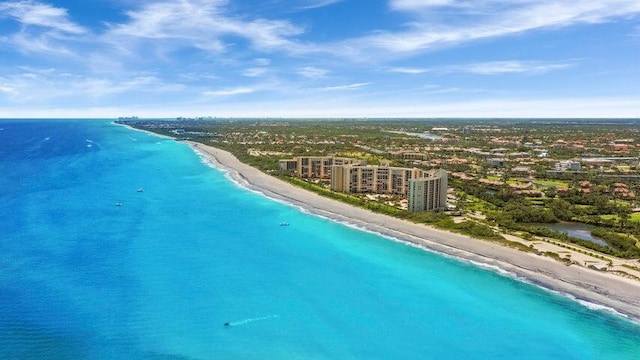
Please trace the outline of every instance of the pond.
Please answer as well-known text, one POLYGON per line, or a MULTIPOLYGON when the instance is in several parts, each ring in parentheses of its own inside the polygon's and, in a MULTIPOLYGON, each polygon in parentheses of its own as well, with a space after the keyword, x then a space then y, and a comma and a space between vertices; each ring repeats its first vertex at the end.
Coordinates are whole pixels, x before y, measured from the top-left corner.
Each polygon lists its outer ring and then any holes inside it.
POLYGON ((570 236, 578 238, 602 245, 607 246, 609 245, 602 240, 591 235, 591 231, 596 227, 594 226, 581 223, 571 222, 558 222, 560 223, 541 224, 537 224, 549 229, 564 233, 570 236))

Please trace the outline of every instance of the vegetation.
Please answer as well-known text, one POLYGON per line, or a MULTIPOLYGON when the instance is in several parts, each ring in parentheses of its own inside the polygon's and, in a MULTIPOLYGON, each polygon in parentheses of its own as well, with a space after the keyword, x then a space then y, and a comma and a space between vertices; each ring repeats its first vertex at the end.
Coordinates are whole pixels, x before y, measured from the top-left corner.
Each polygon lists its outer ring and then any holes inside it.
POLYGON ((608 245, 616 250, 616 256, 627 258, 631 258, 640 257, 640 249, 637 245, 637 240, 629 235, 623 235, 601 228, 597 228, 592 231, 592 235, 605 241, 608 245))
POLYGON ((490 240, 506 240, 487 225, 482 224, 472 221, 454 222, 451 218, 440 212, 411 212, 364 198, 364 197, 334 192, 323 187, 300 179, 288 177, 282 179, 295 185, 323 196, 327 197, 367 209, 374 212, 392 216, 418 223, 428 224, 438 228, 472 236, 478 238, 490 240))
POLYGON ((481 120, 385 119, 371 120, 337 119, 320 121, 296 119, 269 120, 259 119, 181 119, 177 120, 129 121, 129 125, 180 138, 186 138, 224 149, 234 154, 240 161, 322 195, 377 212, 493 241, 505 241, 493 227, 520 232, 522 237, 541 236, 579 245, 605 254, 627 257, 640 257, 629 239, 640 237, 640 206, 634 195, 640 192, 640 147, 635 145, 640 137, 640 126, 633 120, 590 121, 550 120, 481 120), (438 167, 450 171, 449 186, 455 189, 451 213, 410 213, 383 200, 377 201, 360 195, 340 194, 328 190, 321 182, 296 179, 291 173, 279 169, 279 160, 287 157, 332 155, 364 159, 373 165, 387 160, 393 166, 416 167, 426 169, 438 167), (593 225, 608 233, 600 237, 610 245, 604 246, 547 229, 539 224, 569 221, 593 225), (560 168, 560 160, 580 161, 582 166, 577 170, 560 168), (439 136, 428 139, 421 137, 426 131, 439 136), (493 158, 501 158, 501 162, 489 162, 493 158), (462 216, 453 222, 452 216, 462 216))

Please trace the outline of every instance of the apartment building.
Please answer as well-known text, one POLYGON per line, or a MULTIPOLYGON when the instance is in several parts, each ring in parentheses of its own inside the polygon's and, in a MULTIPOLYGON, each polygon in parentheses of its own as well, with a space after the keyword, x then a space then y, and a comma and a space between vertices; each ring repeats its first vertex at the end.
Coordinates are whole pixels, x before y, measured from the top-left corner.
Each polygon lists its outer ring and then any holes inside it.
POLYGON ((447 172, 441 168, 437 170, 425 172, 423 177, 409 180, 408 189, 408 210, 413 212, 424 211, 445 210, 447 206, 447 191, 448 183, 447 172))
POLYGON ((425 171, 415 168, 410 168, 390 167, 387 165, 372 165, 364 166, 349 164, 351 165, 333 165, 331 172, 331 189, 334 191, 348 193, 366 193, 389 194, 406 195, 408 191, 408 186, 409 180, 422 177, 425 171))
POLYGON ((327 156, 305 156, 301 157, 295 157, 292 159, 284 159, 279 161, 280 170, 293 171, 296 176, 304 178, 319 179, 327 179, 331 178, 331 174, 332 166, 337 165, 348 165, 346 164, 363 165, 367 164, 365 160, 350 158, 327 156))
POLYGON ((555 164, 555 170, 564 172, 565 171, 580 171, 581 169, 581 163, 577 161, 567 160, 563 160, 555 164))

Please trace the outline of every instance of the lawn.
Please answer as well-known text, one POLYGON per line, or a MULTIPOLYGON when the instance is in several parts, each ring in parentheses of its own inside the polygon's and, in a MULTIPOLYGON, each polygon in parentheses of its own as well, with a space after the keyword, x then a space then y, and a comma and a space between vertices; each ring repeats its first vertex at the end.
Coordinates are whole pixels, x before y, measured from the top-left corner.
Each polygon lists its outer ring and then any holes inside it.
POLYGON ((546 186, 564 187, 568 187, 570 182, 558 180, 535 180, 534 183, 535 184, 546 186))
MULTIPOLYGON (((613 214, 609 214, 607 215, 603 215, 599 216, 603 219, 606 220, 612 219, 617 221, 618 219, 618 215, 613 214)), ((635 212, 637 213, 632 213, 629 219, 631 221, 636 221, 640 222, 640 212, 635 212)))

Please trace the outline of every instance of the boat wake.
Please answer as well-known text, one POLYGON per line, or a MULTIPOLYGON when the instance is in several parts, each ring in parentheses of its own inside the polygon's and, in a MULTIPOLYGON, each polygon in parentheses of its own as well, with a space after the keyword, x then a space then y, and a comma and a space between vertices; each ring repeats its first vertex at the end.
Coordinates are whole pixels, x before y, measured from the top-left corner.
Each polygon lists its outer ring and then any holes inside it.
POLYGON ((245 319, 237 322, 229 323, 230 326, 237 326, 242 325, 253 322, 266 320, 278 318, 278 315, 274 314, 275 315, 270 315, 261 317, 245 319))
POLYGON ((98 147, 100 147, 100 145, 96 142, 90 139, 87 139, 85 140, 87 144, 86 143, 86 147, 90 148, 94 146, 94 145, 98 147))

